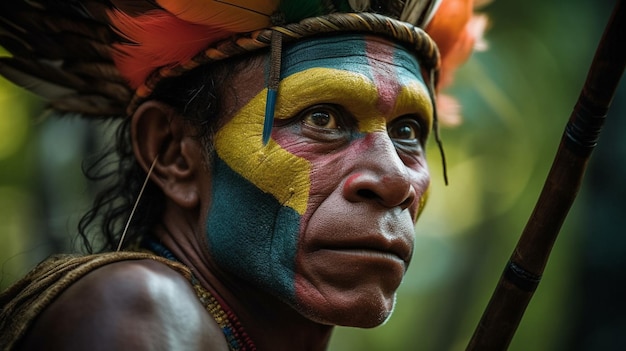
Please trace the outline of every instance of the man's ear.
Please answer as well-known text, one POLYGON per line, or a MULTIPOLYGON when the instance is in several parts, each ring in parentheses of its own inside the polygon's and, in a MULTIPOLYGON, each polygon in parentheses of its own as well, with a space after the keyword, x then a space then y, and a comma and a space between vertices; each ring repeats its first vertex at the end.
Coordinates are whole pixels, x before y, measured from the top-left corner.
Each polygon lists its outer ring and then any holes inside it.
POLYGON ((204 158, 201 143, 188 133, 183 118, 175 112, 173 108, 163 103, 155 101, 149 101, 142 104, 133 115, 131 123, 131 136, 133 151, 138 162, 147 173, 154 163, 150 178, 156 185, 160 187, 166 196, 181 207, 190 209, 199 205, 198 173, 202 170, 204 158))

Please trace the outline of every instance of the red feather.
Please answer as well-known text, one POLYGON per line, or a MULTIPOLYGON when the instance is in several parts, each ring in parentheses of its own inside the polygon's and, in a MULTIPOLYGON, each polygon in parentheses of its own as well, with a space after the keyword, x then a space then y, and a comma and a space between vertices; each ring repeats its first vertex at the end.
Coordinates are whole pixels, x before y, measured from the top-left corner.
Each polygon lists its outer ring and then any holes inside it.
POLYGON ((150 73, 161 67, 179 64, 190 59, 199 52, 207 47, 210 43, 230 36, 233 33, 203 25, 193 24, 182 20, 163 10, 152 10, 136 17, 132 17, 120 11, 114 10, 108 14, 117 33, 129 42, 125 43, 115 44, 114 60, 120 72, 129 82, 131 87, 135 89, 142 84, 150 73))

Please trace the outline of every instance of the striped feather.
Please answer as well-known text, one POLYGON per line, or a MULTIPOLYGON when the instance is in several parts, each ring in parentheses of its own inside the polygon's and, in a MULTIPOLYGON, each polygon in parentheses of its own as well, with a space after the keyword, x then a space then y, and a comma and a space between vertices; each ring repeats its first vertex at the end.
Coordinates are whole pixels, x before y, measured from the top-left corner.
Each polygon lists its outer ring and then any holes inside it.
POLYGON ((57 98, 49 103, 49 107, 55 110, 70 113, 76 113, 87 116, 97 117, 120 116, 125 115, 125 104, 119 104, 121 102, 105 98, 100 95, 76 94, 70 94, 57 98))
POLYGON ((13 23, 20 23, 23 30, 30 31, 39 31, 45 34, 50 32, 55 33, 61 33, 68 32, 80 34, 85 37, 105 43, 110 43, 113 38, 112 32, 107 25, 93 20, 87 19, 81 17, 73 18, 62 17, 55 13, 50 11, 42 11, 34 9, 29 10, 15 11, 11 13, 11 17, 7 19, 13 23))
MULTIPOLYGON (((93 79, 84 75, 84 71, 79 73, 83 74, 83 78, 64 67, 62 62, 39 61, 35 61, 19 58, 9 58, 5 57, 0 59, 0 63, 4 66, 4 70, 12 70, 13 81, 19 85, 27 87, 33 85, 33 81, 31 77, 36 77, 55 86, 64 88, 62 95, 66 94, 65 90, 79 91, 85 93, 97 93, 109 98, 115 99, 121 101, 126 101, 131 98, 132 93, 124 83, 111 81, 111 79, 93 79), (19 81, 19 77, 26 78, 25 82, 19 81), (20 72, 24 75, 19 76, 14 72, 20 72)), ((46 94, 48 96, 55 93, 51 91, 46 94)))
POLYGON ((116 66, 111 62, 95 62, 73 61, 64 63, 64 69, 69 72, 76 74, 78 76, 94 80, 105 80, 126 85, 126 81, 120 74, 116 66))
POLYGON ((24 88, 42 97, 47 100, 54 100, 66 95, 76 93, 73 89, 51 82, 44 80, 39 77, 27 74, 9 65, 2 61, 0 61, 0 74, 15 84, 24 88))
POLYGON ((20 71, 29 76, 37 76, 41 79, 74 90, 85 88, 86 82, 82 79, 70 73, 64 71, 61 66, 62 62, 50 62, 52 61, 42 62, 15 57, 11 58, 3 57, 0 61, 4 66, 9 67, 14 70, 20 71))
POLYGON ((80 91, 87 93, 96 93, 100 94, 105 97, 113 99, 119 101, 129 101, 134 93, 125 84, 121 84, 105 80, 92 80, 90 84, 80 91))
POLYGON ((32 45, 32 54, 45 59, 55 60, 60 59, 110 61, 112 52, 110 45, 91 40, 79 34, 71 33, 61 33, 57 34, 51 33, 44 35, 40 33, 27 33, 24 39, 32 45), (59 43, 66 43, 60 46, 59 43))
POLYGON ((111 43, 116 37, 107 24, 101 21, 109 8, 107 0, 47 0, 9 1, 5 0, 0 5, 0 44, 13 56, 0 59, 0 73, 13 82, 40 96, 65 111, 72 111, 92 115, 123 114, 125 101, 129 100, 132 94, 125 81, 121 79, 111 60, 111 43), (92 97, 84 99, 85 94, 92 97))
MULTIPOLYGON (((61 23, 56 27, 50 27, 45 24, 55 20, 49 19, 43 22, 41 12, 37 11, 18 13, 9 13, 13 16, 0 15, 0 44, 15 55, 22 55, 28 57, 37 57, 54 60, 68 57, 79 60, 93 59, 98 60, 110 60, 110 51, 109 43, 113 34, 103 34, 104 27, 95 27, 90 31, 91 26, 83 24, 79 25, 66 24, 64 28, 61 23)), ((62 23, 67 21, 58 21, 62 23)))
POLYGON ((4 28, 0 28, 0 45, 7 51, 12 54, 16 56, 23 56, 27 57, 31 55, 34 51, 33 47, 31 46, 25 41, 19 37, 10 32, 5 30, 4 28))

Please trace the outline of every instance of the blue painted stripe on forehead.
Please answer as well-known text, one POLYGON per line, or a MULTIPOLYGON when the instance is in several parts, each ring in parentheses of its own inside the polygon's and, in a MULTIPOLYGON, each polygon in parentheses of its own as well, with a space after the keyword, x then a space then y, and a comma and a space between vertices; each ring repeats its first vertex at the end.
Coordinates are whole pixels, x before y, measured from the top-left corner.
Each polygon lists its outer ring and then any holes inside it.
POLYGON ((401 84, 409 84, 409 77, 412 76, 408 74, 404 71, 408 71, 413 74, 417 73, 416 75, 422 83, 426 84, 418 61, 414 56, 407 51, 403 47, 399 47, 399 49, 395 50, 393 59, 396 67, 397 76, 401 84))
POLYGON ((344 36, 337 36, 320 38, 316 38, 299 42, 287 47, 284 53, 281 71, 281 79, 302 71, 315 67, 322 67, 349 70, 355 65, 368 65, 368 61, 366 55, 365 39, 363 35, 352 35, 348 37, 344 36))
MULTIPOLYGON (((295 43, 286 47, 283 54, 281 73, 281 79, 310 68, 319 67, 356 71, 366 75, 372 80, 371 72, 362 72, 362 66, 370 66, 366 44, 368 40, 378 40, 362 34, 348 34, 337 36, 314 38, 295 43), (355 67, 361 66, 361 70, 355 67)), ((410 71, 422 79, 419 63, 416 58, 403 47, 391 42, 387 42, 394 47, 393 63, 399 68, 410 71)))

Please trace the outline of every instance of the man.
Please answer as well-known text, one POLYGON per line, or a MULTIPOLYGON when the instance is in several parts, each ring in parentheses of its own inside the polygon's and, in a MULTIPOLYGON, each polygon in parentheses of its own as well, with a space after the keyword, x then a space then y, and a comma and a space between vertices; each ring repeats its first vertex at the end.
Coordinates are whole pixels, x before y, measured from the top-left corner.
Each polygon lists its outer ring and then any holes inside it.
POLYGON ((425 202, 430 179, 424 151, 426 140, 437 119, 434 97, 442 52, 444 79, 449 79, 450 68, 466 57, 472 41, 466 30, 472 11, 472 1, 310 2, 272 1, 241 4, 212 1, 93 1, 80 2, 44 1, 3 5, 3 28, 12 34, 2 44, 15 55, 2 72, 19 83, 25 73, 43 81, 34 89, 51 99, 53 109, 97 116, 129 115, 119 124, 117 145, 118 169, 113 173, 97 163, 92 169, 92 178, 114 178, 113 185, 101 192, 78 228, 89 249, 101 241, 103 253, 86 256, 58 256, 46 261, 0 297, 3 306, 2 343, 9 349, 83 349, 325 350, 334 325, 374 327, 388 319, 394 307, 395 295, 413 253, 413 227, 425 202), (87 240, 95 226, 100 226, 96 243, 87 240), (43 39, 31 32, 54 32, 43 39), (435 40, 420 29, 428 27, 435 40))

